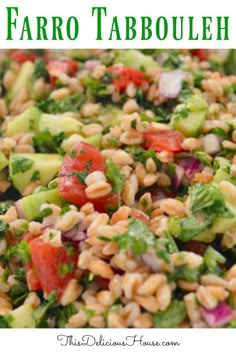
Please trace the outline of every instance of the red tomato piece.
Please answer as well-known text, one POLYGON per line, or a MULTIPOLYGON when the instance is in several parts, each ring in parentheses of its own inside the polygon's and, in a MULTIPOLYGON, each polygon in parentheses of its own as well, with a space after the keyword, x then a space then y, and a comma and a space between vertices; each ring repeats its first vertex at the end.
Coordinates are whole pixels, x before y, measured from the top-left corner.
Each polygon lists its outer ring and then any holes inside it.
POLYGON ((96 199, 91 199, 87 201, 91 201, 89 202, 93 203, 94 207, 95 210, 101 212, 107 211, 107 212, 111 210, 111 211, 115 208, 116 208, 120 201, 120 197, 117 193, 113 192, 108 195, 107 196, 96 199))
POLYGON ((152 149, 157 152, 165 151, 172 152, 178 152, 183 151, 182 144, 184 137, 179 131, 175 131, 170 129, 166 130, 160 130, 160 131, 144 133, 143 137, 145 142, 144 145, 145 148, 152 149))
POLYGON ((73 203, 80 206, 84 205, 87 201, 93 203, 95 210, 102 212, 115 207, 119 204, 120 200, 120 196, 116 193, 113 192, 108 195, 107 196, 95 199, 88 199, 86 195, 85 190, 87 186, 76 176, 76 172, 82 172, 86 171, 90 173, 94 171, 105 171, 105 165, 102 156, 100 152, 96 147, 86 143, 80 142, 74 146, 73 150, 74 154, 67 154, 61 167, 60 172, 58 184, 59 192, 61 196, 73 203))
POLYGON ((30 291, 34 291, 41 290, 42 288, 40 281, 31 263, 31 265, 27 266, 29 267, 25 267, 30 269, 26 270, 26 276, 28 287, 30 291))
POLYGON ((110 280, 108 279, 103 278, 99 276, 97 276, 94 278, 94 282, 98 285, 101 290, 108 290, 109 288, 109 284, 110 280))
POLYGON ((11 59, 20 63, 23 63, 27 61, 35 62, 36 58, 37 60, 37 55, 32 52, 33 51, 21 50, 17 50, 13 52, 10 57, 11 59))
POLYGON ((62 61, 56 60, 52 60, 48 62, 47 67, 48 72, 50 77, 51 83, 53 85, 54 85, 56 81, 60 76, 62 73, 67 74, 70 76, 74 76, 78 69, 78 64, 76 61, 68 59, 66 59, 62 61))
POLYGON ((46 295, 48 295, 53 291, 57 291, 58 296, 60 296, 68 283, 70 279, 72 279, 74 275, 77 264, 78 257, 78 253, 73 254, 69 254, 66 247, 55 247, 50 244, 45 242, 42 238, 35 238, 29 243, 32 261, 33 266, 36 274, 40 282, 42 288, 46 295))
POLYGON ((85 192, 86 185, 82 183, 80 179, 75 175, 70 175, 74 172, 88 171, 90 173, 94 171, 105 171, 105 166, 103 162, 102 156, 99 151, 96 147, 86 143, 80 142, 75 145, 73 149, 75 156, 71 156, 71 154, 67 154, 62 165, 60 172, 59 183, 58 185, 60 194, 66 199, 77 205, 81 206, 86 203, 88 199, 85 192))
POLYGON ((115 77, 112 77, 112 82, 118 89, 122 91, 123 90, 127 87, 130 82, 132 82, 138 87, 144 84, 144 83, 148 83, 150 80, 145 73, 139 70, 127 67, 116 66, 112 66, 107 68, 108 72, 113 73, 115 77))
POLYGON ((207 49, 194 49, 192 50, 191 51, 192 55, 198 57, 199 60, 202 61, 206 61, 208 58, 209 54, 209 50, 207 49))

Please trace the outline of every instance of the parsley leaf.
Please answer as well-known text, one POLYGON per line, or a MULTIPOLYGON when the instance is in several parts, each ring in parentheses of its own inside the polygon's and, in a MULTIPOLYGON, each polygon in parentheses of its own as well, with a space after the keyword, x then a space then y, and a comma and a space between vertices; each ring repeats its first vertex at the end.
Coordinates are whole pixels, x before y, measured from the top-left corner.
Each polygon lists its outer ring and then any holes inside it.
POLYGON ((38 58, 35 62, 34 66, 34 70, 33 74, 32 79, 33 82, 42 77, 48 80, 49 77, 48 72, 46 68, 45 64, 42 58, 38 58))
POLYGON ((33 139, 33 143, 36 150, 40 152, 45 153, 52 152, 50 153, 56 152, 60 152, 60 146, 62 142, 65 138, 65 136, 64 132, 62 132, 58 135, 56 136, 52 135, 48 129, 38 133, 33 139))
POLYGON ((220 189, 218 185, 211 183, 205 184, 197 183, 190 189, 189 193, 191 202, 190 206, 190 210, 194 213, 200 212, 204 212, 208 218, 211 222, 215 217, 219 216, 227 218, 234 217, 230 211, 227 207, 225 203, 223 194, 220 189))
POLYGON ((6 232, 7 232, 8 228, 9 228, 9 224, 2 220, 0 220, 0 239, 4 237, 6 232))
POLYGON ((7 251, 6 253, 6 257, 7 259, 11 259, 14 255, 17 255, 23 262, 27 262, 26 263, 31 261, 31 258, 29 244, 24 240, 22 240, 18 245, 10 247, 7 251))
POLYGON ((192 240, 194 237, 198 235, 203 231, 209 226, 210 222, 208 221, 207 220, 201 223, 199 221, 195 216, 191 215, 189 216, 184 218, 180 218, 176 216, 170 218, 169 220, 168 229, 171 235, 173 235, 182 241, 185 242, 192 240))
POLYGON ((151 149, 146 150, 139 146, 131 146, 124 149, 129 153, 132 154, 135 161, 138 161, 144 164, 145 164, 148 158, 152 158, 158 167, 160 167, 160 162, 156 156, 155 150, 151 149))
POLYGON ((131 218, 129 222, 128 232, 121 235, 116 235, 118 236, 113 237, 113 241, 117 243, 119 248, 119 249, 123 249, 125 250, 129 248, 130 248, 135 255, 138 255, 144 253, 148 250, 148 246, 150 246, 154 245, 154 242, 155 238, 151 230, 145 223, 140 220, 133 218, 131 218))
POLYGON ((112 183, 113 189, 113 190, 119 194, 120 194, 124 187, 125 181, 125 176, 122 174, 121 174, 119 169, 111 158, 110 158, 106 161, 107 173, 106 171, 106 176, 111 183, 112 183))
POLYGON ((34 162, 30 159, 24 157, 18 156, 14 156, 16 157, 13 157, 11 165, 12 169, 12 175, 18 174, 19 173, 23 173, 29 170, 32 166, 34 162))
POLYGON ((57 291, 52 291, 48 297, 47 300, 42 303, 32 314, 32 316, 35 320, 38 326, 41 322, 42 323, 46 316, 49 309, 56 304, 57 298, 57 291))
POLYGON ((219 274, 223 271, 222 270, 219 266, 219 264, 223 264, 226 262, 226 258, 213 248, 214 247, 209 246, 206 251, 204 255, 203 262, 205 268, 207 272, 208 273, 219 274))
POLYGON ((166 310, 162 312, 158 311, 157 313, 153 315, 154 327, 157 328, 175 328, 177 327, 186 319, 187 315, 186 307, 183 301, 181 301, 173 300, 170 305, 166 310))
POLYGON ((9 324, 6 318, 5 317, 5 316, 0 315, 0 328, 9 328, 9 324))
POLYGON ((48 98, 40 101, 37 105, 39 109, 45 113, 55 113, 74 112, 78 112, 80 109, 85 100, 85 99, 84 95, 80 94, 74 94, 66 97, 60 100, 55 100, 51 98, 48 98))

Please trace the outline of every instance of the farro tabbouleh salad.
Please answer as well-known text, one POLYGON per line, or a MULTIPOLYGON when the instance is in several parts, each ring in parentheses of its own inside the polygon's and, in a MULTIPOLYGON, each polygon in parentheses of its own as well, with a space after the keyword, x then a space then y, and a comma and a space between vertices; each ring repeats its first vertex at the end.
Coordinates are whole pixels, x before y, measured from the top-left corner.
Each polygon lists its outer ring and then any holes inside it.
POLYGON ((110 328, 236 327, 236 75, 236 55, 234 49, 222 57, 217 51, 197 50, 74 50, 69 51, 11 50, 0 54, 0 281, 0 328, 81 328, 85 327, 110 328))

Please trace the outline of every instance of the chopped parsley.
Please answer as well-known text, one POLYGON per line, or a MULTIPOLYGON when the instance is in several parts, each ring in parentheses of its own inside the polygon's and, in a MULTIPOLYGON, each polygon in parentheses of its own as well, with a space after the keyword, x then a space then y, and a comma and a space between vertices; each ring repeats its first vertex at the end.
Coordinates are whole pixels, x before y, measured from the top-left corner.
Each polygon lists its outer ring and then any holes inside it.
POLYGON ((0 239, 2 239, 5 235, 7 231, 9 228, 9 224, 4 221, 5 220, 0 220, 0 239))
POLYGON ((7 251, 6 254, 6 259, 10 260, 15 255, 19 257, 20 259, 21 260, 26 263, 31 261, 31 258, 29 245, 25 240, 21 240, 21 241, 18 245, 10 247, 7 251))
POLYGON ((62 142, 65 138, 65 134, 66 133, 62 132, 56 136, 52 135, 48 129, 44 130, 45 131, 40 132, 33 138, 33 142, 34 146, 38 152, 46 153, 50 153, 56 152, 60 153, 62 152, 60 146, 62 142))
POLYGON ((80 94, 74 94, 66 97, 60 100, 55 100, 51 98, 48 98, 40 101, 37 105, 39 109, 45 113, 50 113, 48 114, 55 113, 74 112, 78 112, 82 106, 83 102, 84 103, 85 99, 84 95, 80 94))
POLYGON ((120 194, 124 187, 125 181, 125 176, 122 174, 121 173, 119 169, 111 158, 110 158, 106 161, 107 173, 106 171, 106 176, 111 183, 113 188, 113 191, 118 193, 119 194, 120 194))
POLYGON ((18 174, 19 173, 23 173, 27 171, 32 167, 34 162, 31 159, 19 156, 15 156, 12 160, 11 166, 12 170, 12 175, 18 174))

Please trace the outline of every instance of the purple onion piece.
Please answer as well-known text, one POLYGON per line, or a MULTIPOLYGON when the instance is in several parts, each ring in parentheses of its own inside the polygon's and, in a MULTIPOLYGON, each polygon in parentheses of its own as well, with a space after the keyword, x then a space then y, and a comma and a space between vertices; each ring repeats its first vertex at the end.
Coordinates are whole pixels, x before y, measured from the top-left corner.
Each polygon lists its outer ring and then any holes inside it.
POLYGON ((90 71, 93 71, 97 66, 101 64, 102 63, 98 60, 89 60, 85 62, 85 68, 90 71))
POLYGON ((26 219, 26 217, 22 209, 21 204, 21 200, 17 200, 19 201, 15 202, 15 206, 17 211, 17 213, 20 219, 26 219))
POLYGON ((229 323, 232 319, 234 314, 232 309, 231 309, 227 303, 221 302, 216 308, 212 310, 208 310, 204 308, 202 310, 203 317, 210 327, 221 327, 229 323))
POLYGON ((182 180, 185 173, 184 169, 180 166, 176 165, 175 172, 172 183, 173 183, 173 187, 175 191, 177 191, 180 185, 182 180))
POLYGON ((55 223, 57 219, 57 216, 50 215, 50 216, 44 218, 42 223, 41 225, 43 229, 46 229, 48 227, 52 227, 55 223))
POLYGON ((176 70, 168 72, 163 72, 160 77, 159 83, 159 87, 158 88, 160 96, 170 99, 176 98, 180 94, 182 86, 182 81, 186 78, 186 74, 180 70, 176 70))
POLYGON ((141 255, 141 257, 144 263, 154 272, 159 272, 161 270, 162 266, 162 261, 153 253, 145 253, 141 255))
POLYGON ((220 139, 217 135, 213 134, 208 134, 203 137, 203 144, 204 150, 207 154, 215 156, 213 155, 215 155, 221 151, 221 144, 220 139))
POLYGON ((195 157, 194 156, 189 158, 183 159, 179 162, 179 166, 183 168, 185 176, 189 179, 192 179, 196 173, 202 171, 203 167, 204 167, 202 163, 195 157))
POLYGON ((73 227, 73 228, 65 232, 62 233, 63 237, 68 239, 73 240, 74 236, 75 237, 77 233, 78 232, 76 227, 73 227))
POLYGON ((74 237, 71 239, 74 241, 84 241, 87 237, 87 233, 82 231, 78 231, 74 237))

